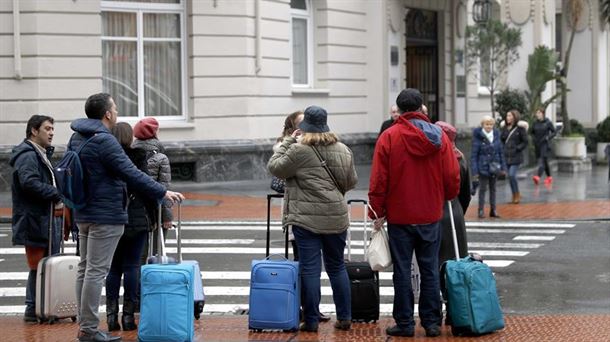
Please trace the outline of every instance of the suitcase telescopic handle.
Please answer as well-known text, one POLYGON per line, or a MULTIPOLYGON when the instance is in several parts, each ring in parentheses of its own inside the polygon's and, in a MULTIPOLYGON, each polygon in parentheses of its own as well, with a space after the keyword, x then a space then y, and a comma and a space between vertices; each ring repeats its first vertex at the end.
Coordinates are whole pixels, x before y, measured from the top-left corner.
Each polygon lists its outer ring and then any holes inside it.
MULTIPOLYGON (((268 257, 270 254, 270 242, 271 220, 271 203, 272 199, 277 198, 284 199, 284 194, 274 193, 272 194, 267 194, 267 220, 266 243, 266 256, 268 257)), ((288 227, 285 227, 285 258, 288 258, 288 227)))
POLYGON ((181 216, 181 201, 178 201, 178 220, 176 228, 177 245, 178 263, 182 263, 183 258, 182 255, 182 236, 181 225, 182 221, 181 216))
POLYGON ((48 238, 49 241, 48 246, 48 255, 51 256, 52 254, 52 249, 53 231, 54 211, 54 206, 53 202, 51 202, 50 207, 49 223, 48 238))
POLYGON ((455 225, 454 217, 452 207, 452 203, 449 199, 449 201, 447 201, 448 205, 448 209, 449 213, 452 232, 452 237, 456 260, 459 260, 459 249, 457 239, 457 235, 455 225))
POLYGON ((363 240, 364 258, 366 262, 366 258, 368 246, 367 244, 368 240, 368 202, 363 199, 351 199, 347 201, 349 207, 348 212, 348 217, 349 223, 347 235, 348 260, 351 261, 351 210, 353 203, 359 203, 363 204, 364 209, 363 226, 363 240))

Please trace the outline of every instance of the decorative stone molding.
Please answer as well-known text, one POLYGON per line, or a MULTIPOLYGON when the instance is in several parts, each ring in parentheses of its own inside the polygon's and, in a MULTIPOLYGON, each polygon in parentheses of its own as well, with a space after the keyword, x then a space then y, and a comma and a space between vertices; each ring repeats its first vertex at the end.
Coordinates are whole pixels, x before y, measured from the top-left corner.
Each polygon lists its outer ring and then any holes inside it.
POLYGON ((455 32, 458 38, 463 38, 465 35, 465 30, 468 24, 468 19, 467 6, 464 2, 464 0, 460 0, 456 5, 455 14, 455 32))
MULTIPOLYGON (((588 28, 590 30, 592 29, 593 21, 593 12, 591 2, 591 0, 582 0, 583 6, 582 13, 582 17, 576 29, 577 32, 581 32, 588 28)), ((568 1, 563 0, 563 7, 564 5, 563 11, 568 17, 567 23, 570 29, 572 29, 571 21, 571 15, 570 6, 568 6, 568 1)))
POLYGON ((391 31, 395 33, 399 32, 405 16, 405 8, 400 5, 399 1, 393 0, 386 0, 386 12, 388 27, 391 31))
POLYGON ((522 25, 526 24, 529 20, 534 18, 535 4, 535 0, 505 0, 505 6, 507 19, 511 20, 514 24, 518 25, 522 25))

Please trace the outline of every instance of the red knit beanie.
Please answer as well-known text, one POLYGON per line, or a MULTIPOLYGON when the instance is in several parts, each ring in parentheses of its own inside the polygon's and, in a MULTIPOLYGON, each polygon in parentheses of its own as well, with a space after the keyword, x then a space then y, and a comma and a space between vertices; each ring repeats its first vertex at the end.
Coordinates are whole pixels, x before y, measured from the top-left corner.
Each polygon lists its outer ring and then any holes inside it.
POLYGON ((153 138, 156 138, 157 130, 158 132, 159 125, 158 121, 152 117, 148 117, 150 118, 145 118, 136 123, 133 130, 134 131, 134 135, 137 139, 141 140, 145 140, 153 138))

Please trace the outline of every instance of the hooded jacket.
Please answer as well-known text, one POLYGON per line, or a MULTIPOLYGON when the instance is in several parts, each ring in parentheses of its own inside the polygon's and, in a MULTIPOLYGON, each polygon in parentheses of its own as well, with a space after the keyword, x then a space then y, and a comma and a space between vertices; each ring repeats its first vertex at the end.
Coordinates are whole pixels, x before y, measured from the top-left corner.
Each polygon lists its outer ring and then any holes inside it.
MULTIPOLYGON (((457 196, 460 185, 460 173, 458 161, 454 153, 452 144, 449 139, 438 126, 431 124, 427 116, 419 112, 408 112, 401 115, 392 126, 382 133, 375 146, 369 189, 369 203, 380 218, 386 216, 388 222, 392 224, 427 224, 439 221, 443 213, 443 203, 457 196)), ((369 216, 374 219, 374 214, 369 210, 369 216)))
POLYGON ((118 225, 126 224, 128 220, 127 211, 128 197, 126 183, 131 187, 139 189, 142 194, 160 203, 166 192, 165 187, 155 181, 146 174, 136 168, 133 163, 127 156, 117 140, 103 124, 101 120, 81 118, 72 122, 71 127, 75 132, 68 143, 68 148, 75 150, 89 137, 96 135, 80 152, 80 159, 85 175, 87 202, 84 208, 75 211, 75 222, 81 222, 118 225))
MULTIPOLYGON (((337 188, 315 153, 311 146, 298 143, 294 137, 286 137, 278 147, 268 163, 268 170, 275 176, 286 180, 284 198, 283 225, 296 225, 317 234, 336 234, 345 231, 349 226, 348 209, 344 196, 337 188)), ((333 174, 342 190, 346 192, 354 188, 357 182, 357 175, 355 170, 352 151, 342 143, 338 142, 327 146, 315 146, 333 174)))
MULTIPOLYGON (((13 245, 23 245, 31 247, 47 247, 51 205, 61 199, 57 190, 53 185, 51 172, 35 149, 31 142, 26 139, 12 150, 12 154, 9 163, 14 169, 12 177, 12 228, 13 232, 12 241, 13 245)), ((53 147, 48 147, 46 156, 50 159, 54 151, 53 147)))

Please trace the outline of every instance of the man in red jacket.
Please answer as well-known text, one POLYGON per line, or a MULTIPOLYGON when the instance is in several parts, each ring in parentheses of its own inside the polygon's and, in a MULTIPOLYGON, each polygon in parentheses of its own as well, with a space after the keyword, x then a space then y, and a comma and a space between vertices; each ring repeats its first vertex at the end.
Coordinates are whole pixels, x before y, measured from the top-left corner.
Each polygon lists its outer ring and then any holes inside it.
POLYGON ((393 314, 396 325, 385 330, 391 336, 413 336, 415 325, 413 316, 414 300, 411 284, 411 264, 414 250, 421 273, 421 287, 419 303, 419 317, 428 337, 440 336, 441 312, 440 287, 438 257, 441 235, 440 221, 442 217, 444 202, 457 196, 460 184, 459 165, 449 138, 421 112, 423 97, 417 89, 407 88, 400 93, 396 102, 402 114, 393 125, 381 134, 376 144, 372 167, 369 190, 369 200, 373 210, 379 217, 374 221, 376 229, 387 219, 390 249, 393 262, 394 303, 393 314))

